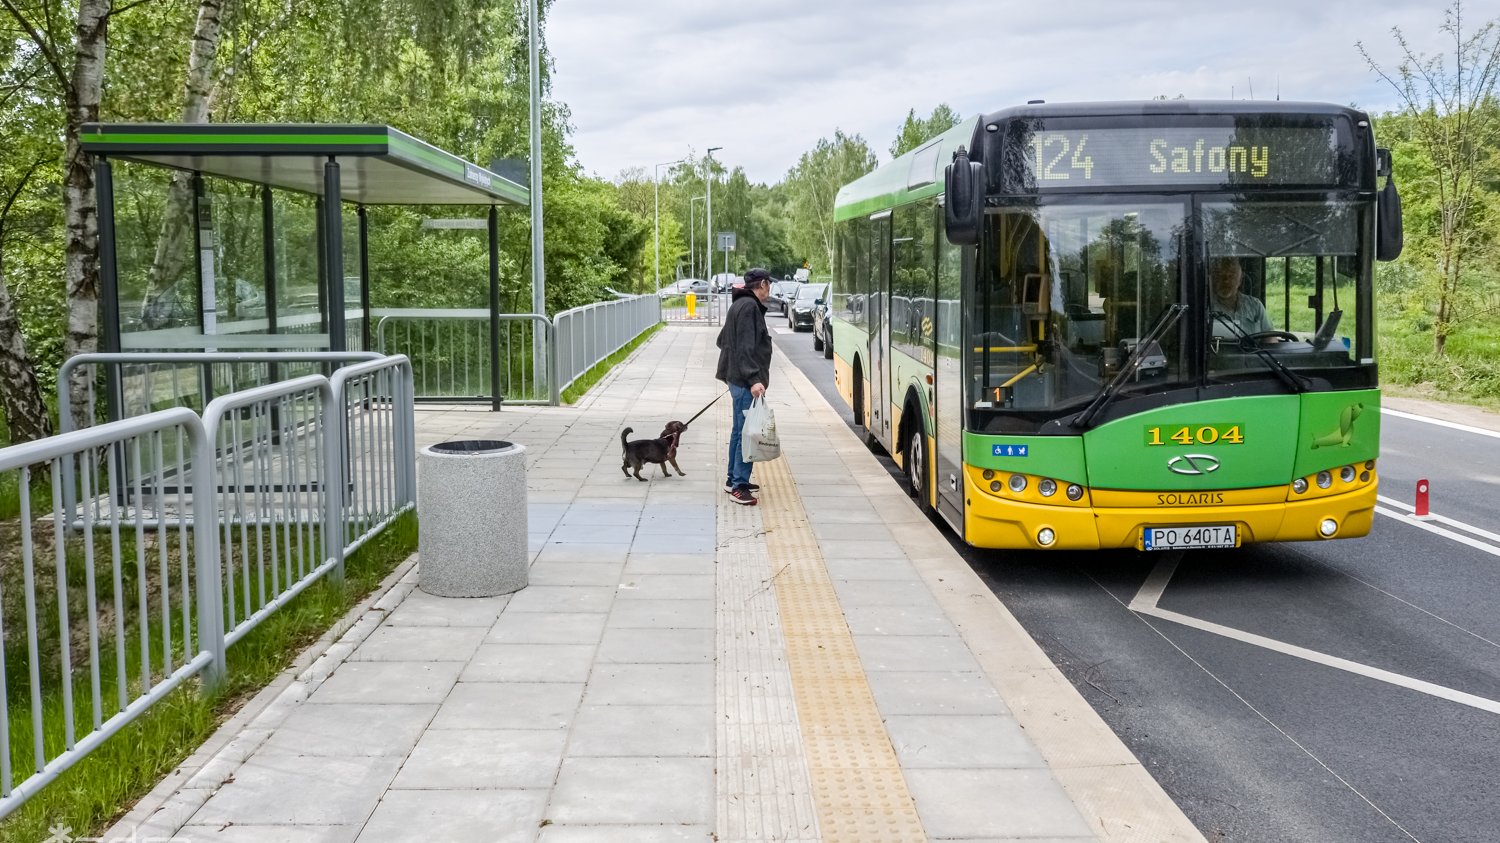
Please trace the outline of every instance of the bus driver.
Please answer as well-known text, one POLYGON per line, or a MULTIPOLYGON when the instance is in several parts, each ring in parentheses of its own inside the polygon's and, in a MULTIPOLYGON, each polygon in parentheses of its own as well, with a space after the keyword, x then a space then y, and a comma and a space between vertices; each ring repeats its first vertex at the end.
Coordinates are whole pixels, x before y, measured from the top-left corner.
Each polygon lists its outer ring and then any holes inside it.
POLYGON ((1215 313, 1213 321, 1213 336, 1221 338, 1234 338, 1238 336, 1224 321, 1230 321, 1245 335, 1274 331, 1263 304, 1258 298, 1241 292, 1243 273, 1238 260, 1231 258, 1216 258, 1211 261, 1209 277, 1213 301, 1211 303, 1215 313))

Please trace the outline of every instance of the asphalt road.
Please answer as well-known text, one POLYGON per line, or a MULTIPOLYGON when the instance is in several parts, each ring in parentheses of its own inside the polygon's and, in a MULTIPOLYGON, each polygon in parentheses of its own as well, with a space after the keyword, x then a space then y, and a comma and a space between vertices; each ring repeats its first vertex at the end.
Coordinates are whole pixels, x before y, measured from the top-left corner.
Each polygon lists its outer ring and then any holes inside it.
MULTIPOLYGON (((1383 414, 1382 503, 1371 536, 1359 540, 1271 545, 1180 554, 992 552, 954 545, 1211 841, 1354 843, 1401 841, 1492 843, 1500 836, 1500 439, 1383 414), (1433 513, 1448 519, 1418 523, 1407 515, 1420 477, 1431 480, 1433 513)), ((834 390, 831 363, 812 350, 809 333, 785 334, 785 322, 770 317, 778 348, 803 370, 849 424, 853 420, 834 390)))

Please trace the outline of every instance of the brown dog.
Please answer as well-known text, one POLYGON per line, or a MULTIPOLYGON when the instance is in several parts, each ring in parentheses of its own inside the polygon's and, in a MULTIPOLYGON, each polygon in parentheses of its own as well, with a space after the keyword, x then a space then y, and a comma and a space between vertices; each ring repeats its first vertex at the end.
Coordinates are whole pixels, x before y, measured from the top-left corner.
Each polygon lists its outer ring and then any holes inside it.
POLYGON ((628 479, 632 475, 639 480, 646 483, 647 479, 641 475, 641 469, 648 464, 657 464, 661 466, 664 476, 670 476, 666 466, 669 461, 679 476, 686 476, 675 461, 678 444, 681 436, 688 426, 678 421, 669 421, 658 438, 629 441, 628 436, 634 429, 626 427, 622 432, 621 437, 623 453, 622 471, 628 479))

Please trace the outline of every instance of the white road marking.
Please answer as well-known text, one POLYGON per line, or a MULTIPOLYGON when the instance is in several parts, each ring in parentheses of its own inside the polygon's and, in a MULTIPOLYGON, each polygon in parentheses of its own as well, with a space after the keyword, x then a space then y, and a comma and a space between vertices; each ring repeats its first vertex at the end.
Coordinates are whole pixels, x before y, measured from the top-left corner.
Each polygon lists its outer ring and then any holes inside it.
POLYGON ((1459 430, 1487 437, 1500 438, 1500 432, 1449 421, 1381 407, 1380 410, 1382 414, 1459 430))
MULTIPOLYGON (((1429 520, 1440 522, 1496 543, 1500 545, 1500 535, 1466 523, 1437 514, 1429 514, 1429 520)), ((1415 507, 1404 502, 1381 495, 1376 495, 1379 501, 1388 505, 1396 507, 1405 511, 1408 515, 1404 520, 1411 520, 1415 507)))
POLYGON ((1140 589, 1129 605, 1130 610, 1143 612, 1154 610, 1183 555, 1183 551, 1167 551, 1163 559, 1157 563, 1140 589))
POLYGON ((1395 511, 1376 506, 1375 512, 1397 520, 1404 523, 1474 548, 1500 558, 1500 548, 1472 538, 1395 511))
MULTIPOLYGON (((1157 608, 1156 604, 1180 559, 1163 559, 1153 570, 1130 605, 1132 611, 1166 620, 1290 656, 1355 674, 1495 714, 1500 714, 1500 702, 1374 667, 1177 613, 1157 608)), ((1500 550, 1490 549, 1499 556, 1500 550)))

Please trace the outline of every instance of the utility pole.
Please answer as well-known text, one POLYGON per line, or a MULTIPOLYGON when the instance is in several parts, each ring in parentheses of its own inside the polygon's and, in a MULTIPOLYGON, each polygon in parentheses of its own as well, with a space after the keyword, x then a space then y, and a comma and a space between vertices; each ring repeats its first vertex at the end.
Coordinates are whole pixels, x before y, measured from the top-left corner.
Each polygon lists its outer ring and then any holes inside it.
MULTIPOLYGON (((546 315, 546 301, 543 236, 542 156, 541 130, 539 40, 539 0, 528 0, 529 89, 530 105, 529 128, 529 145, 531 172, 529 189, 531 236, 532 313, 546 315)), ((533 326, 532 361, 534 382, 542 382, 537 374, 545 368, 552 395, 556 396, 555 369, 550 363, 549 351, 544 333, 533 326)), ((491 360, 491 365, 498 365, 498 361, 491 360)))
POLYGON ((696 269, 696 235, 695 202, 704 200, 706 196, 699 196, 690 198, 690 277, 697 278, 696 269))
POLYGON ((660 264, 659 223, 659 171, 661 166, 670 166, 683 163, 685 159, 681 159, 655 165, 654 174, 655 212, 653 238, 655 249, 655 260, 654 264, 655 282, 653 291, 660 289, 660 264))
POLYGON ((724 147, 713 147, 706 150, 705 164, 707 188, 706 193, 706 242, 707 264, 707 280, 712 291, 714 284, 712 268, 712 253, 714 246, 712 224, 712 183, 713 179, 712 164, 712 154, 724 147))

